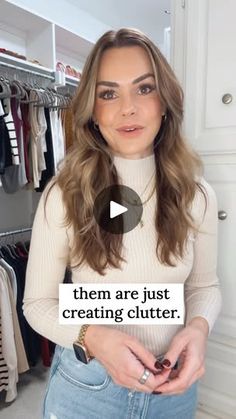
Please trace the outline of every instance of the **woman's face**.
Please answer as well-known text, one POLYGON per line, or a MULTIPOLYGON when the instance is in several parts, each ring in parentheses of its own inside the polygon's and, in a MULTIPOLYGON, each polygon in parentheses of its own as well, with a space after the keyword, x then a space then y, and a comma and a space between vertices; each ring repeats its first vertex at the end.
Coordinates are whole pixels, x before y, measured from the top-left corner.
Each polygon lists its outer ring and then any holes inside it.
POLYGON ((127 158, 132 159, 142 158, 153 153, 153 143, 156 135, 159 131, 164 110, 162 108, 156 85, 151 62, 147 53, 142 47, 136 46, 127 46, 129 47, 111 48, 105 51, 101 58, 98 74, 94 112, 94 119, 99 126, 100 131, 107 142, 113 154, 127 158))

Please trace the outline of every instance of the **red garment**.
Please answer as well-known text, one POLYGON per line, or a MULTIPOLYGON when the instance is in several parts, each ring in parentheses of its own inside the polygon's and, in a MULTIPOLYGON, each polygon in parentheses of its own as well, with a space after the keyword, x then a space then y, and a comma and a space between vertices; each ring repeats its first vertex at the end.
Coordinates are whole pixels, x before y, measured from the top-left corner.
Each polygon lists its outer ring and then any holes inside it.
POLYGON ((49 341, 45 337, 41 337, 41 353, 43 364, 44 366, 49 367, 50 367, 51 363, 50 356, 49 345, 49 341))
POLYGON ((30 134, 31 126, 29 120, 29 106, 30 105, 21 103, 20 107, 21 109, 22 118, 23 124, 23 131, 24 151, 25 166, 26 176, 29 183, 31 182, 30 170, 29 159, 29 150, 30 138, 30 134))

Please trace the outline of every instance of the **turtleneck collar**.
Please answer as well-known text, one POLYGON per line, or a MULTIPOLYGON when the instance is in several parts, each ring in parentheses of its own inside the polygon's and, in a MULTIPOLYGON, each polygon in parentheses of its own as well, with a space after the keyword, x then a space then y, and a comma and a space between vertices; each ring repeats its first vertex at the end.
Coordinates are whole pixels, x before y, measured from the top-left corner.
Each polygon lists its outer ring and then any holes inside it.
POLYGON ((121 176, 124 185, 125 185, 135 189, 136 191, 140 190, 147 185, 152 176, 155 171, 155 157, 154 153, 146 157, 137 159, 130 159, 119 156, 114 155, 114 160, 113 160, 119 175, 121 176))

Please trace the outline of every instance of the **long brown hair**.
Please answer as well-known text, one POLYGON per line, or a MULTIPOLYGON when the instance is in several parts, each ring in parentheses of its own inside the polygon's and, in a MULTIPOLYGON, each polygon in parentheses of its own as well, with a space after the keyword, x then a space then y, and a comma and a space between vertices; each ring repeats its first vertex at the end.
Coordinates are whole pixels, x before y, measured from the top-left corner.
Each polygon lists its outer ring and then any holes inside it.
POLYGON ((202 165, 199 157, 184 140, 181 131, 183 116, 183 92, 172 69, 160 51, 148 37, 137 29, 123 28, 117 31, 111 30, 107 32, 98 40, 88 57, 83 70, 81 80, 73 103, 74 129, 75 142, 73 148, 66 158, 62 168, 55 180, 61 189, 66 212, 65 225, 73 228, 74 238, 74 245, 71 256, 71 265, 79 266, 85 263, 100 274, 104 276, 106 267, 120 268, 120 263, 125 260, 121 255, 123 234, 110 234, 101 229, 97 224, 93 214, 93 207, 95 199, 99 192, 107 187, 121 182, 113 162, 112 154, 100 132, 94 128, 92 119, 94 107, 97 76, 99 65, 103 52, 109 48, 120 48, 124 46, 140 46, 146 50, 151 60, 156 81, 157 89, 161 102, 166 110, 166 116, 154 141, 154 150, 156 170, 156 187, 157 209, 155 220, 155 226, 157 233, 156 255, 163 264, 174 266, 171 255, 179 258, 183 257, 185 242, 189 229, 197 230, 189 210, 197 189, 201 191, 205 197, 204 191, 197 181, 197 176, 201 175, 202 165))

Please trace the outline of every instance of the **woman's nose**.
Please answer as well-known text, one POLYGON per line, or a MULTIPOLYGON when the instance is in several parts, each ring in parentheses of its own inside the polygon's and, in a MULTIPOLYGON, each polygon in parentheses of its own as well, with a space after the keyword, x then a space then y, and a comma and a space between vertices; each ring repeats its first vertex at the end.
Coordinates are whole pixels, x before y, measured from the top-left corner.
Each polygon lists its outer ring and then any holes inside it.
POLYGON ((121 108, 121 112, 123 116, 131 115, 136 113, 136 105, 134 99, 130 94, 129 96, 127 96, 122 99, 121 108))

